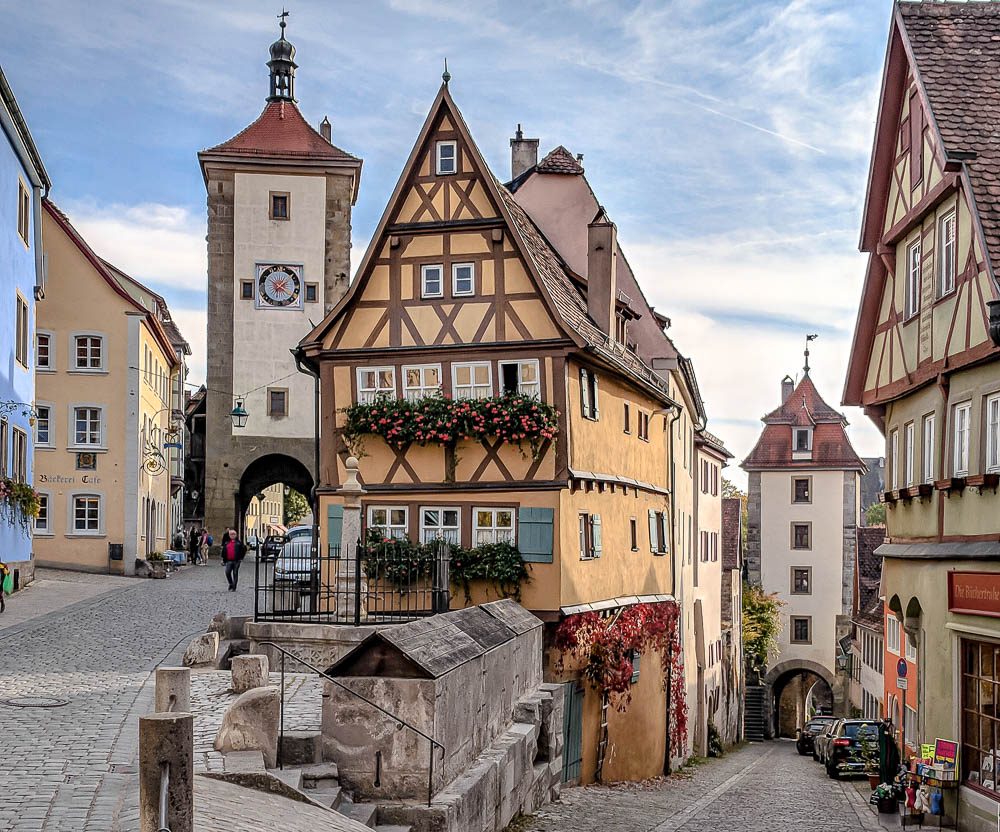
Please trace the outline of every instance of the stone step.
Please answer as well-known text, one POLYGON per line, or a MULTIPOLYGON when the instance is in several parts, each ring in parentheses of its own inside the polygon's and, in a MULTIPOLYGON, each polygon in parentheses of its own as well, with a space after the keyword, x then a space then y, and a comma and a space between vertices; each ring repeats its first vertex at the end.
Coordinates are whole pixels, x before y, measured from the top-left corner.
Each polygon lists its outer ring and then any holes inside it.
POLYGON ((376 828, 377 805, 368 803, 355 803, 344 801, 337 809, 338 812, 370 828, 376 828))
POLYGON ((396 825, 385 825, 379 824, 374 827, 377 832, 412 832, 412 826, 396 825))
POLYGON ((303 780, 301 768, 286 768, 284 769, 269 769, 268 773, 296 790, 301 790, 303 780))
POLYGON ((336 810, 340 810, 344 802, 345 798, 343 790, 338 786, 333 788, 313 789, 304 790, 303 793, 311 800, 327 808, 336 810))
POLYGON ((304 788, 308 789, 332 787, 339 786, 339 771, 336 763, 328 762, 305 766, 302 770, 304 788))
POLYGON ((299 731, 287 731, 279 739, 281 751, 281 758, 285 766, 311 766, 322 762, 322 736, 321 732, 299 731))

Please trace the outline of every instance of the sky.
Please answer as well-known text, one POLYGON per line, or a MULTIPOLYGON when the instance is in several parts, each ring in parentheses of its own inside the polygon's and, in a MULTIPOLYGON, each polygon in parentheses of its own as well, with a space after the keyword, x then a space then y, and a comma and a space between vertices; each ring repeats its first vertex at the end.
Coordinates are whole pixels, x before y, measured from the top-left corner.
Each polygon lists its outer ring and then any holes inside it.
MULTIPOLYGON (((812 332, 811 376, 830 405, 840 404, 864 271, 857 245, 891 5, 889 0, 561 0, 480 0, 468 4, 445 0, 292 0, 287 35, 297 48, 296 92, 303 114, 313 125, 329 116, 335 144, 365 159, 360 194, 353 216, 353 266, 357 266, 440 84, 444 57, 452 74, 451 91, 489 165, 501 180, 509 178, 509 140, 518 122, 546 151, 560 144, 583 156, 588 179, 618 228, 619 240, 651 303, 673 321, 669 333, 681 352, 693 359, 712 430, 736 456, 726 475, 741 485, 747 479, 738 467, 761 431, 760 418, 779 404, 781 377, 801 375, 804 336, 812 332)), ((267 93, 267 47, 277 35, 278 5, 257 0, 35 0, 7 6, 3 66, 54 182, 52 196, 99 254, 164 294, 193 351, 189 382, 205 378, 206 194, 195 154, 230 137, 258 117, 267 93)), ((851 439, 862 456, 881 456, 884 440, 859 409, 846 408, 851 439)))

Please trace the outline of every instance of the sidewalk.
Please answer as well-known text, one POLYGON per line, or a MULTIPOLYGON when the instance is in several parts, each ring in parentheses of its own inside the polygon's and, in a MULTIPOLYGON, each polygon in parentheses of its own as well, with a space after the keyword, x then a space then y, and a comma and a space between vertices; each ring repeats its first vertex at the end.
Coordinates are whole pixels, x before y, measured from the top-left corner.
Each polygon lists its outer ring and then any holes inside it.
MULTIPOLYGON (((844 783, 854 795, 862 806, 868 810, 878 821, 882 828, 894 830, 903 828, 899 814, 879 814, 875 806, 869 803, 872 791, 866 778, 862 779, 855 778, 850 781, 844 783)), ((923 827, 915 826, 910 828, 937 828, 935 823, 923 827)))
POLYGON ((0 616, 0 631, 28 622, 38 617, 59 611, 69 606, 137 585, 137 579, 102 574, 53 569, 37 568, 35 572, 35 580, 25 588, 6 598, 6 609, 0 616))

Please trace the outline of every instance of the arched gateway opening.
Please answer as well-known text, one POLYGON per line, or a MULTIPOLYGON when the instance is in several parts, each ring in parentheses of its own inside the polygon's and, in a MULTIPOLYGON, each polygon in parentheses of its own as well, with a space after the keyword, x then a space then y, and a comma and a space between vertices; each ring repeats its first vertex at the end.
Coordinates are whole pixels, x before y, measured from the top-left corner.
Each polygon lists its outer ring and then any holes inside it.
POLYGON ((774 736, 795 738, 796 732, 814 714, 833 714, 834 702, 833 688, 834 676, 828 669, 817 663, 805 660, 783 662, 770 670, 765 681, 770 685, 773 702, 774 736))
POLYGON ((282 454, 270 454, 254 460, 242 474, 236 496, 236 515, 240 520, 240 533, 243 538, 258 536, 262 538, 275 526, 283 525, 287 512, 287 502, 295 493, 310 503, 314 479, 308 470, 298 459, 282 454), (267 498, 274 494, 274 499, 267 498))

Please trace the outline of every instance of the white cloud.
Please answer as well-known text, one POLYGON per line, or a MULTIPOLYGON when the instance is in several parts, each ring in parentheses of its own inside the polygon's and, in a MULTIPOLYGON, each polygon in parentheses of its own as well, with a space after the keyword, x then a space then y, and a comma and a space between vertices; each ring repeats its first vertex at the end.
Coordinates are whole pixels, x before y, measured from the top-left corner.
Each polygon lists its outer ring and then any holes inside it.
POLYGON ((180 331, 191 346, 192 355, 188 357, 188 375, 187 382, 192 385, 199 385, 205 382, 206 374, 207 344, 207 314, 205 308, 175 308, 171 307, 171 314, 180 331))
POLYGON ((206 251, 204 218, 182 207, 154 203, 99 205, 93 202, 70 202, 65 203, 64 209, 72 222, 96 253, 127 273, 165 294, 171 289, 204 291, 206 287, 206 251))

